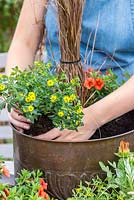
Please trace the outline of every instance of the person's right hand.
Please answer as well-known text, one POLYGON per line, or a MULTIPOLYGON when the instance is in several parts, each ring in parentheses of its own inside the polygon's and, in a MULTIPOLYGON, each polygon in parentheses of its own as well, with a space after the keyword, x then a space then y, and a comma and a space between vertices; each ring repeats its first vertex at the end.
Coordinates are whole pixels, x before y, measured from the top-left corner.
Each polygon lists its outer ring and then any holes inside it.
POLYGON ((13 123, 13 125, 18 131, 23 132, 24 129, 28 130, 29 128, 30 130, 30 120, 24 117, 20 111, 12 108, 10 113, 8 112, 9 121, 12 125, 13 123))

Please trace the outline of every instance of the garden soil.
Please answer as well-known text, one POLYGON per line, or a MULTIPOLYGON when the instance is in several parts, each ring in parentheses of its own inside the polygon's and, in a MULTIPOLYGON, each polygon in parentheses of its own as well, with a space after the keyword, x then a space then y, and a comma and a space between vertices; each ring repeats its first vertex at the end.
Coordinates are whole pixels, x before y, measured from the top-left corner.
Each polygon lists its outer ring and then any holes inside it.
MULTIPOLYGON (((99 129, 95 132, 95 134, 89 139, 94 139, 105 138, 114 136, 122 134, 132 130, 134 130, 134 110, 133 110, 110 122, 104 125, 99 129)), ((25 132, 24 133, 28 135, 36 136, 41 134, 47 132, 53 128, 54 128, 54 125, 53 125, 51 120, 46 116, 40 116, 38 120, 37 120, 35 124, 31 125, 31 129, 29 130, 25 130, 25 132)))

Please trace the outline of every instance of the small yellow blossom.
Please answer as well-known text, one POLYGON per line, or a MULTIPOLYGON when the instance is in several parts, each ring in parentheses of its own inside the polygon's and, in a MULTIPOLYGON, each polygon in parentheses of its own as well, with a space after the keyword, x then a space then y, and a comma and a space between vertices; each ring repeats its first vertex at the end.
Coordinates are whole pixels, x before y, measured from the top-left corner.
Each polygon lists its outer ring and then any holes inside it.
POLYGON ((25 99, 26 102, 31 102, 36 100, 36 96, 34 92, 29 92, 27 97, 25 99))
POLYGON ((23 112, 26 113, 28 110, 29 109, 23 108, 23 112))
POLYGON ((82 188, 77 188, 76 190, 78 193, 81 192, 82 188))
POLYGON ((64 116, 64 112, 63 111, 59 111, 58 114, 59 117, 63 117, 64 116))
POLYGON ((74 84, 76 83, 75 79, 71 79, 71 83, 74 84))
POLYGON ((57 82, 57 78, 54 78, 54 82, 57 82))
POLYGON ((29 91, 28 96, 30 100, 31 101, 29 102, 34 101, 36 100, 36 96, 34 92, 30 92, 29 91))
POLYGON ((51 95, 50 100, 51 102, 55 102, 57 98, 57 96, 55 95, 51 95))
POLYGON ((52 86, 54 85, 54 81, 52 80, 48 80, 47 83, 47 85, 51 87, 52 86))
POLYGON ((34 92, 30 92, 29 91, 28 96, 35 96, 35 93, 34 92))
POLYGON ((40 70, 39 73, 43 74, 43 70, 40 70))
POLYGON ((29 98, 28 95, 25 99, 26 102, 31 102, 30 96, 29 98))
POLYGON ((29 107, 28 105, 28 109, 31 113, 34 109, 34 106, 30 105, 29 107))
POLYGON ((73 95, 70 95, 70 101, 74 101, 76 99, 76 95, 75 94, 71 94, 73 95))
POLYGON ((76 110, 77 114, 83 113, 82 112, 82 108, 80 106, 77 111, 76 110))
POLYGON ((31 102, 36 100, 36 97, 35 96, 31 96, 29 97, 31 102))
POLYGON ((117 200, 123 200, 125 199, 121 196, 119 196, 117 200))
POLYGON ((4 90, 6 87, 4 84, 0 84, 0 90, 4 90))
POLYGON ((67 95, 63 97, 65 103, 69 103, 70 101, 70 97, 67 95))
POLYGON ((80 123, 79 121, 76 121, 76 122, 77 127, 80 123))
POLYGON ((47 63, 46 66, 48 69, 50 68, 52 64, 51 63, 47 63))
POLYGON ((23 93, 19 93, 19 96, 24 96, 24 94, 23 93))
POLYGON ((35 61, 34 64, 34 65, 41 66, 41 63, 39 61, 35 61))
POLYGON ((3 74, 0 74, 0 78, 4 77, 3 76, 3 74))

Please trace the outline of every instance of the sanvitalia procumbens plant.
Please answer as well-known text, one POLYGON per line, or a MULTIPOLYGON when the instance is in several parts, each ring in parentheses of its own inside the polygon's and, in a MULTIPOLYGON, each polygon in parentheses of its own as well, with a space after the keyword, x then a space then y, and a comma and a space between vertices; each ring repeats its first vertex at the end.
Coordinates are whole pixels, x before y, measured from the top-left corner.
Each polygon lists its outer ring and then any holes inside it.
POLYGON ((12 106, 13 107, 21 111, 24 116, 30 119, 33 124, 38 117, 43 114, 48 116, 52 121, 55 126, 63 129, 65 128, 73 130, 77 130, 77 127, 82 125, 82 119, 83 115, 81 103, 76 93, 75 88, 79 86, 79 81, 77 77, 69 82, 64 72, 60 75, 51 73, 51 63, 46 64, 41 62, 35 62, 33 66, 26 69, 24 71, 20 71, 18 67, 15 67, 12 71, 11 75, 9 77, 5 75, 0 74, 0 94, 2 98, 2 103, 1 101, 0 109, 3 109, 7 103, 9 112, 12 106))

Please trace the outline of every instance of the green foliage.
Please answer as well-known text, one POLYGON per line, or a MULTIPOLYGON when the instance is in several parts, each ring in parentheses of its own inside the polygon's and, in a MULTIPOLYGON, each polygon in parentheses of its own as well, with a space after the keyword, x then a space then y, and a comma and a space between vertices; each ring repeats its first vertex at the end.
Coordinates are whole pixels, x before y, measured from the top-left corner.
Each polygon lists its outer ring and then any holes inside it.
POLYGON ((0 52, 6 52, 8 49, 14 32, 18 18, 22 2, 22 0, 0 0, 0 52))
POLYGON ((43 174, 42 173, 40 170, 34 171, 30 171, 23 169, 16 179, 16 183, 15 186, 11 187, 7 184, 0 184, 0 197, 2 197, 2 199, 13 200, 48 200, 50 199, 47 193, 46 194, 47 187, 47 183, 41 178, 43 174))
POLYGON ((3 109, 8 103, 8 109, 10 112, 11 106, 21 111, 25 117, 30 119, 32 123, 41 115, 44 114, 48 116, 52 121, 55 127, 60 127, 61 129, 68 128, 66 129, 77 130, 78 126, 82 125, 82 119, 83 115, 81 103, 76 93, 75 87, 79 85, 79 82, 77 78, 68 83, 68 81, 65 74, 58 75, 57 73, 53 74, 51 72, 51 63, 45 64, 41 62, 35 62, 34 66, 24 70, 25 71, 20 71, 18 67, 14 68, 10 76, 9 77, 5 75, 0 74, 0 94, 3 99, 0 105, 0 109, 3 109))
POLYGON ((86 186, 81 183, 79 187, 78 188, 73 190, 73 196, 72 198, 68 198, 68 200, 119 200, 133 200, 134 198, 134 152, 129 152, 129 151, 128 147, 127 149, 120 152, 116 154, 119 158, 118 162, 108 162, 108 166, 105 166, 104 163, 100 162, 100 166, 102 170, 106 173, 106 178, 103 180, 98 177, 92 179, 91 182, 86 182, 86 186))

